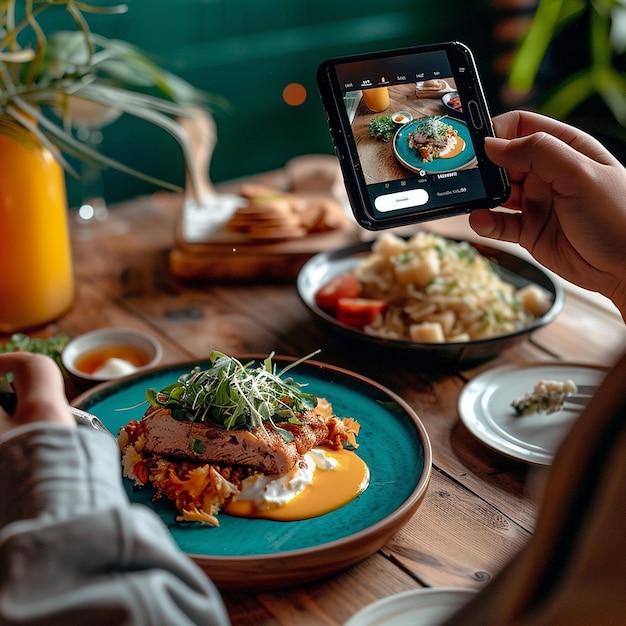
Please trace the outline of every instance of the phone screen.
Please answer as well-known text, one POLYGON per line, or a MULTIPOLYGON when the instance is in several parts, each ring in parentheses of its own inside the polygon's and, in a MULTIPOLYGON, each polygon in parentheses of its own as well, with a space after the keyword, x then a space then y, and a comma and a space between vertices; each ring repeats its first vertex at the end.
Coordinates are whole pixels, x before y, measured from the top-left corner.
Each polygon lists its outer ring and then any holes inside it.
POLYGON ((493 134, 489 113, 471 54, 464 46, 455 43, 333 60, 320 67, 320 90, 351 201, 359 222, 370 228, 381 228, 464 212, 476 207, 496 206, 508 196, 508 182, 504 173, 486 159, 482 147, 485 136, 493 134))
POLYGON ((11 414, 15 411, 17 400, 12 386, 9 380, 4 376, 0 376, 0 405, 7 413, 11 414))

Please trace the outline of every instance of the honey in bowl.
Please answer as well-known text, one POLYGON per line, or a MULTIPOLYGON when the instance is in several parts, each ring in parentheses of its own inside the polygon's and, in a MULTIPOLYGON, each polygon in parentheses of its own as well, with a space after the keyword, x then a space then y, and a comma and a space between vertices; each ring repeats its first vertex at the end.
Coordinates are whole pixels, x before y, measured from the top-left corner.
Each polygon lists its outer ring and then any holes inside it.
POLYGON ((118 345, 109 345, 96 348, 76 358, 74 365, 76 369, 88 375, 92 375, 105 367, 107 363, 113 359, 119 360, 124 362, 135 368, 143 367, 149 362, 150 358, 144 351, 134 346, 120 344, 118 345))

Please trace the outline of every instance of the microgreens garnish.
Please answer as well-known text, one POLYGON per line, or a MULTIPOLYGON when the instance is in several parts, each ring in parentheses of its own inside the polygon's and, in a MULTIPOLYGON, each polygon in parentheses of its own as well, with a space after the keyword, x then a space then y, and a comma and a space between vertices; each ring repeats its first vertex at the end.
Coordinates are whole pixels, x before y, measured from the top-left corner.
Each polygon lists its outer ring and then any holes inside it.
POLYGON ((286 372, 312 355, 303 358, 290 364, 277 373, 272 353, 261 362, 251 361, 245 364, 218 351, 213 351, 209 358, 211 366, 204 370, 197 366, 173 383, 158 391, 154 388, 146 390, 146 398, 150 405, 169 409, 174 419, 196 423, 203 422, 229 430, 242 429, 250 430, 256 427, 272 427, 288 442, 294 438, 288 430, 278 427, 277 423, 284 422, 300 424, 298 414, 317 405, 317 397, 302 390, 304 386, 290 377, 284 377, 286 372))
POLYGON ((23 351, 44 354, 54 359, 64 372, 61 361, 61 353, 70 340, 69 336, 63 333, 56 334, 48 339, 31 337, 25 334, 19 333, 11 335, 11 341, 0 347, 0 353, 23 351))

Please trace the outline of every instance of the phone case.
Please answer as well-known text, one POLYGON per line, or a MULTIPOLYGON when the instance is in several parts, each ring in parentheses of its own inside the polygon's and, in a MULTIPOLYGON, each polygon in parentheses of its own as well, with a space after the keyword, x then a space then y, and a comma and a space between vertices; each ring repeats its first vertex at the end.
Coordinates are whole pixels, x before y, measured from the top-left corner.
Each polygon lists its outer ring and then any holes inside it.
POLYGON ((483 150, 484 138, 494 133, 484 93, 471 51, 461 42, 446 42, 437 44, 330 59, 320 65, 317 76, 320 95, 352 208, 357 221, 366 228, 376 230, 465 213, 480 207, 490 208, 504 202, 511 191, 506 172, 489 161, 483 150))

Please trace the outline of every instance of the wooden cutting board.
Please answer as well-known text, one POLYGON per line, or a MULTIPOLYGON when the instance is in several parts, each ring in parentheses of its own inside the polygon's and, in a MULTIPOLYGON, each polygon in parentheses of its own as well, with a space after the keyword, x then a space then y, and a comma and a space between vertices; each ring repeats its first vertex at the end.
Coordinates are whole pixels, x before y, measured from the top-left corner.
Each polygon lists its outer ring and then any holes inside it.
POLYGON ((170 252, 170 271, 178 278, 191 281, 222 281, 231 280, 240 281, 263 280, 269 281, 282 280, 293 280, 307 260, 319 252, 350 245, 359 241, 355 229, 344 229, 327 233, 310 235, 302 239, 264 244, 252 243, 241 243, 233 246, 223 243, 208 243, 201 246, 177 245, 170 252))
POLYGON ((285 239, 252 240, 243 233, 230 231, 227 227, 227 221, 232 212, 228 206, 237 203, 237 195, 223 195, 224 207, 213 212, 213 218, 198 218, 199 211, 184 206, 177 222, 175 245, 169 255, 170 271, 176 277, 183 280, 196 282, 209 281, 293 280, 306 261, 319 252, 347 246, 359 241, 360 227, 348 216, 342 225, 330 231, 310 233, 305 236, 285 239))
POLYGON ((332 155, 302 155, 291 160, 281 169, 218 185, 204 199, 200 206, 188 200, 183 203, 177 220, 174 248, 169 252, 170 272, 179 279, 198 282, 207 281, 293 280, 307 260, 319 252, 343 247, 358 242, 363 229, 356 224, 349 207, 337 158, 332 155), (281 238, 276 236, 280 231, 279 227, 268 227, 262 239, 257 226, 256 232, 234 229, 233 215, 239 210, 238 217, 248 209, 260 206, 254 202, 261 200, 261 207, 268 203, 269 191, 269 205, 276 194, 289 205, 302 222, 307 222, 301 209, 314 210, 324 207, 317 222, 308 222, 299 237, 281 238))

